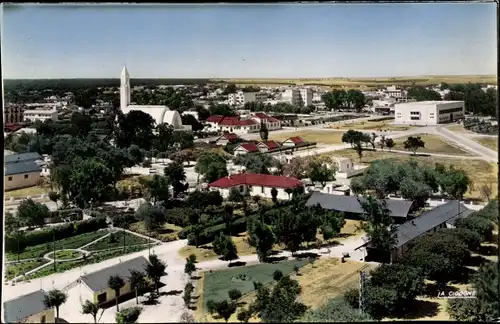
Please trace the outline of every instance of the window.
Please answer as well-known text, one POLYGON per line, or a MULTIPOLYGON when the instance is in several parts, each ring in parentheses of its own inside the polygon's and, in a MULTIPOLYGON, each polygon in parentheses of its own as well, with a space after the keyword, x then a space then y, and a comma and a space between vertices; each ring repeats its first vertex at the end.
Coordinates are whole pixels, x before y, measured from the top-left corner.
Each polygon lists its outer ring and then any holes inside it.
POLYGON ((239 189, 240 189, 240 193, 243 193, 244 191, 244 187, 242 184, 239 189))
POLYGON ((411 116, 410 119, 413 120, 420 120, 420 116, 411 116))
POLYGON ((265 190, 263 186, 261 188, 261 193, 265 193, 265 190))
POLYGON ((8 177, 8 181, 12 181, 12 177, 8 177))
POLYGON ((103 294, 99 294, 97 300, 98 298, 98 303, 102 303, 106 302, 107 298, 107 294, 105 293, 101 293, 103 294))
POLYGON ((28 179, 29 175, 27 174, 25 174, 24 177, 24 179, 28 179))

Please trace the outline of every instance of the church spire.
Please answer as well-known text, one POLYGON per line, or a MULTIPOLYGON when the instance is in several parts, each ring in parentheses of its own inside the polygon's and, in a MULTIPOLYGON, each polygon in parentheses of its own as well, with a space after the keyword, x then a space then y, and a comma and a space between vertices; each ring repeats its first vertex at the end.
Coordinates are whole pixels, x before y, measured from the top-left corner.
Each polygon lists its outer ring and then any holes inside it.
POLYGON ((124 78, 122 77, 127 77, 127 78, 129 77, 129 73, 127 69, 126 65, 125 65, 122 70, 121 73, 121 77, 124 78))
POLYGON ((120 81, 120 105, 121 109, 123 109, 129 106, 131 101, 131 100, 130 77, 127 69, 125 65, 121 72, 120 81))

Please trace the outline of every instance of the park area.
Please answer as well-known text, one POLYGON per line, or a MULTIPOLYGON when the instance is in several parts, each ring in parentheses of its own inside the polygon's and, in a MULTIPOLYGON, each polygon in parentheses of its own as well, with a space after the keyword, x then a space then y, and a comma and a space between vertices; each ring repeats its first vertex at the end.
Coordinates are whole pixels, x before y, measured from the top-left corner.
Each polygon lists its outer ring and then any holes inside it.
POLYGON ((18 280, 26 280, 41 277, 109 259, 119 256, 143 250, 157 243, 125 231, 117 231, 111 232, 105 228, 94 232, 85 233, 62 239, 54 239, 41 244, 23 247, 21 245, 18 253, 9 252, 6 256, 6 271, 5 275, 7 280, 22 276, 18 280))
POLYGON ((498 137, 488 136, 484 136, 486 137, 479 137, 473 138, 474 140, 478 142, 482 145, 495 151, 498 151, 498 137))
MULTIPOLYGON (((213 251, 212 244, 211 243, 197 247, 188 245, 179 250, 180 257, 186 258, 192 254, 194 254, 200 262, 217 259, 219 256, 213 251)), ((332 245, 341 244, 343 240, 350 237, 364 235, 364 231, 360 230, 361 222, 356 220, 345 219, 345 223, 338 238, 333 239, 330 243, 332 245)), ((239 256, 251 255, 256 254, 255 247, 250 246, 247 241, 247 233, 245 232, 233 237, 232 238, 237 250, 239 256)), ((278 252, 284 249, 277 244, 272 251, 278 252)), ((315 241, 310 243, 305 243, 304 246, 308 247, 308 245, 315 244, 317 243, 315 241)), ((320 240, 323 236, 318 232, 317 236, 320 240)))
MULTIPOLYGON (((452 165, 456 168, 464 170, 470 177, 474 183, 473 189, 466 193, 465 198, 470 198, 480 200, 484 200, 480 191, 481 186, 486 185, 492 185, 492 197, 496 196, 498 191, 496 184, 498 181, 498 168, 495 164, 479 159, 467 159, 427 156, 416 156, 386 151, 382 151, 364 150, 361 162, 365 165, 377 160, 392 159, 399 161, 407 161, 411 159, 427 164, 432 165, 436 163, 442 163, 448 167, 452 165)), ((358 155, 355 150, 350 149, 328 152, 326 155, 337 157, 345 157, 353 159, 353 161, 359 161, 358 155)))
MULTIPOLYGON (((446 141, 437 135, 427 134, 419 134, 417 135, 413 135, 413 137, 420 136, 425 144, 425 148, 419 148, 416 154, 423 153, 447 154, 450 155, 461 155, 470 156, 470 153, 446 141)), ((406 141, 407 137, 399 138, 394 140, 396 145, 391 150, 401 150, 405 151, 403 142, 406 141)))
MULTIPOLYGON (((326 259, 320 259, 313 262, 309 260, 297 260, 285 261, 273 264, 267 263, 230 269, 203 273, 197 285, 197 291, 196 295, 200 296, 197 301, 196 318, 201 321, 217 322, 222 321, 209 315, 206 309, 207 300, 219 300, 226 299, 230 289, 239 289, 243 295, 238 301, 242 307, 247 307, 255 298, 254 281, 260 282, 265 285, 272 285, 273 281, 273 272, 278 269, 285 275, 290 275, 293 279, 297 280, 302 288, 301 299, 306 305, 314 309, 327 303, 330 299, 341 296, 345 291, 358 285, 359 281, 359 272, 374 269, 374 265, 347 260, 344 264, 338 258, 330 258, 326 259)), ((232 315, 230 322, 237 322, 236 314, 232 315)), ((253 318, 250 322, 255 322, 259 319, 253 318)))

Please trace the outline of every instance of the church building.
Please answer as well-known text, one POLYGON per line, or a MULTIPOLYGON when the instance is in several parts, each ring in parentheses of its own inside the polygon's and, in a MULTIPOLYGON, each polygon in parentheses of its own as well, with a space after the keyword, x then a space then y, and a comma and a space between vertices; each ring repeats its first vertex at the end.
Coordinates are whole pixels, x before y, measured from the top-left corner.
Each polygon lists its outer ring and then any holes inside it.
POLYGON ((141 111, 151 116, 158 125, 165 123, 173 126, 177 130, 183 130, 187 128, 182 125, 181 117, 178 111, 170 110, 167 106, 159 105, 131 105, 131 97, 130 76, 126 67, 124 67, 121 73, 120 80, 121 78, 120 95, 120 104, 122 113, 126 114, 132 111, 141 111))

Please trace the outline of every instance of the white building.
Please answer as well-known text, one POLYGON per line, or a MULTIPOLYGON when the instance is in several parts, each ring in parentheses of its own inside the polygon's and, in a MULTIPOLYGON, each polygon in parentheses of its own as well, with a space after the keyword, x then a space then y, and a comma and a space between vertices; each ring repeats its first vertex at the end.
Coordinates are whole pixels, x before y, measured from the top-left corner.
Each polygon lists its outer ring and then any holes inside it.
POLYGON ((301 92, 296 89, 286 89, 281 95, 281 100, 282 102, 286 102, 295 106, 300 106, 301 104, 302 98, 300 93, 301 92))
POLYGON ((307 107, 308 106, 312 105, 313 99, 313 90, 309 88, 301 88, 299 91, 301 99, 301 106, 307 107))
POLYGON ((346 179, 362 174, 369 166, 363 165, 354 164, 352 160, 348 158, 338 157, 340 158, 333 158, 333 163, 336 169, 335 177, 338 179, 346 179))
POLYGON ((120 80, 121 80, 120 91, 120 104, 122 113, 126 114, 132 111, 141 111, 151 116, 155 120, 156 124, 166 123, 179 130, 187 129, 182 126, 182 120, 178 111, 171 111, 168 107, 159 105, 131 105, 131 97, 130 76, 126 67, 124 67, 121 73, 120 80))
POLYGON ((267 94, 263 92, 251 92, 237 91, 239 92, 229 94, 228 97, 228 104, 235 106, 243 106, 245 103, 250 102, 264 102, 267 98, 267 94))
POLYGON ((314 91, 312 95, 312 102, 314 103, 318 103, 323 102, 322 96, 325 94, 325 91, 319 90, 318 91, 314 91))
POLYGON ((272 194, 273 188, 277 190, 277 199, 286 200, 292 199, 292 194, 287 193, 287 192, 299 187, 304 188, 304 184, 298 179, 290 177, 261 174, 240 173, 228 176, 217 180, 208 185, 209 190, 214 191, 219 191, 222 196, 226 198, 228 197, 232 189, 238 190, 242 195, 259 196, 265 198, 272 198, 272 194))
POLYGON ((263 123, 266 125, 268 131, 276 130, 281 129, 281 121, 264 113, 256 113, 250 118, 260 123, 258 124, 263 123))
POLYGON ((58 119, 58 114, 56 109, 55 107, 51 109, 32 109, 24 110, 23 117, 23 121, 26 122, 42 121, 50 120, 57 121, 58 119))
POLYGON ((464 101, 422 101, 420 102, 416 102, 400 103, 395 105, 395 124, 427 125, 433 125, 457 121, 455 120, 464 119, 465 111, 464 101))

